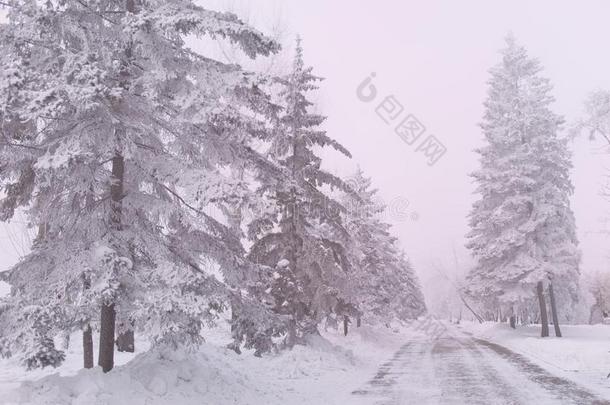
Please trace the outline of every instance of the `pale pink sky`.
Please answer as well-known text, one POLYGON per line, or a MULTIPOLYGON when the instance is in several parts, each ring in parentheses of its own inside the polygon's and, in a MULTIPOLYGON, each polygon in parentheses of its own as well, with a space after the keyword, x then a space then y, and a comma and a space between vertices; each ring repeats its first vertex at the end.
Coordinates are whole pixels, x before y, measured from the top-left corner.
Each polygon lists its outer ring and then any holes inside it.
MULTIPOLYGON (((325 128, 353 152, 355 161, 372 177, 387 202, 409 200, 409 210, 419 213, 419 220, 394 221, 395 229, 420 275, 425 278, 431 264, 437 260, 452 268, 454 245, 463 264, 467 265, 469 254, 463 247, 467 229, 466 216, 473 200, 473 185, 467 174, 477 167, 477 156, 471 151, 480 144, 482 137, 478 124, 482 116, 489 68, 498 63, 506 34, 511 31, 530 53, 540 59, 555 87, 556 111, 565 115, 569 122, 580 116, 583 100, 590 91, 600 88, 610 89, 610 27, 607 23, 610 3, 602 1, 514 1, 510 2, 470 1, 438 1, 270 0, 244 1, 211 0, 202 2, 217 8, 230 8, 250 15, 251 21, 265 31, 279 22, 286 30, 286 39, 297 33, 303 37, 306 61, 325 79, 319 96, 320 110, 329 117, 325 128), (402 141, 376 116, 372 105, 362 103, 355 95, 356 86, 371 72, 377 72, 376 85, 382 95, 392 94, 447 146, 448 152, 433 168, 426 165, 424 157, 402 141)), ((607 269, 609 250, 604 230, 610 202, 599 196, 610 159, 599 151, 602 144, 580 139, 575 142, 574 179, 576 194, 573 201, 583 253, 583 270, 607 269)), ((332 159, 327 166, 342 174, 354 164, 332 159)))
MULTIPOLYGON (((489 68, 498 62, 504 37, 510 30, 545 67, 545 74, 555 85, 556 111, 565 115, 569 122, 580 115, 582 102, 589 91, 600 88, 610 89, 610 26, 607 22, 610 3, 603 1, 514 1, 510 2, 470 1, 443 1, 265 0, 247 1, 203 0, 204 4, 216 9, 228 8, 248 13, 252 22, 265 31, 278 24, 285 29, 284 38, 291 39, 297 32, 303 36, 306 60, 325 81, 317 98, 320 111, 329 116, 326 126, 327 131, 351 150, 354 156, 353 163, 334 158, 327 161, 327 167, 338 173, 346 174, 358 164, 372 177, 384 200, 400 210, 409 202, 407 219, 399 221, 389 215, 403 246, 424 282, 434 261, 452 268, 454 246, 463 266, 468 264, 470 254, 463 248, 467 214, 473 200, 473 185, 467 174, 477 167, 476 155, 471 151, 480 144, 482 136, 477 124, 481 120, 489 68), (449 150, 433 168, 428 166, 423 156, 407 145, 375 115, 373 106, 361 102, 356 96, 356 87, 370 72, 377 72, 376 85, 382 96, 393 94, 405 107, 405 111, 414 114, 449 150), (413 212, 420 217, 416 220, 410 219, 413 212)), ((610 202, 600 196, 610 158, 600 152, 600 144, 581 139, 575 142, 574 177, 577 192, 573 200, 583 253, 583 270, 608 269, 608 239, 604 233, 610 202)), ((0 270, 6 268, 17 256, 7 237, 7 226, 0 223, 0 270)))

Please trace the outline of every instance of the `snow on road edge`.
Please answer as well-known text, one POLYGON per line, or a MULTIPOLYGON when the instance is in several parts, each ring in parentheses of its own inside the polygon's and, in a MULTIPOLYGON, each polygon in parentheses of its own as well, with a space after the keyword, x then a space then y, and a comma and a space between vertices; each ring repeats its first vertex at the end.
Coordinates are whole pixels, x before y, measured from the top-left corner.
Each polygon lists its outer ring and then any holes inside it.
POLYGON ((529 360, 551 373, 570 380, 605 398, 610 398, 610 381, 607 377, 610 372, 610 325, 562 325, 563 338, 557 338, 553 336, 546 338, 540 338, 540 325, 521 326, 513 331, 508 325, 489 322, 481 324, 469 322, 465 322, 455 327, 460 330, 481 339, 496 343, 524 356, 529 360))

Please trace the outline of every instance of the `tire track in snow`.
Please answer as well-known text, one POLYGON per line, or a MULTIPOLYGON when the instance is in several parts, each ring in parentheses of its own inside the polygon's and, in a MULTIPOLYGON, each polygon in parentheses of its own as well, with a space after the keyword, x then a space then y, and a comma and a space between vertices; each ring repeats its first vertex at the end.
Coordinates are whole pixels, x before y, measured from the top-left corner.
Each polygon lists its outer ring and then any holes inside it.
POLYGON ((601 398, 575 383, 566 379, 556 376, 547 371, 541 367, 533 363, 523 356, 505 347, 485 340, 473 338, 476 343, 488 349, 506 361, 513 365, 532 381, 549 391, 555 394, 557 398, 562 401, 558 403, 580 405, 586 404, 595 405, 610 405, 610 401, 601 398))
MULTIPOLYGON (((495 395, 489 390, 498 384, 497 379, 488 372, 487 366, 472 355, 472 347, 461 340, 454 337, 440 340, 435 344, 433 349, 435 373, 438 383, 442 388, 442 399, 444 404, 485 404, 494 403, 495 395)), ((513 400, 505 403, 514 403, 513 400)))
POLYGON ((366 384, 365 388, 353 392, 357 404, 393 405, 411 404, 424 405, 522 405, 537 404, 586 405, 610 405, 610 401, 603 400, 576 384, 551 374, 530 362, 525 358, 501 346, 485 341, 462 336, 447 336, 437 340, 416 340, 403 345, 390 360, 381 365, 375 376, 366 384))
POLYGON ((366 384, 365 388, 353 392, 354 396, 363 402, 357 401, 356 403, 381 405, 403 403, 401 397, 403 393, 401 388, 406 380, 416 382, 415 386, 421 388, 410 393, 410 403, 425 403, 432 396, 438 396, 440 391, 433 385, 432 363, 430 354, 431 346, 430 341, 411 341, 400 348, 389 361, 382 364, 373 378, 366 384))

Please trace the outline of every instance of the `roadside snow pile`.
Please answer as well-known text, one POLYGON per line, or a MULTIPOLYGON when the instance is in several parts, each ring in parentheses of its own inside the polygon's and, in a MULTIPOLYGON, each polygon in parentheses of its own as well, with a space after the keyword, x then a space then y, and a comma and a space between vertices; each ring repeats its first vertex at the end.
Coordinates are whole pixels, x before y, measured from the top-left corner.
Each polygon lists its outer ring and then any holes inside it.
MULTIPOLYGON (((66 358, 62 365, 55 369, 51 367, 26 371, 20 363, 17 357, 6 359, 0 358, 0 405, 5 405, 8 391, 18 388, 20 384, 26 381, 34 381, 51 375, 72 376, 76 375, 82 368, 83 356, 81 343, 83 338, 81 333, 74 333, 68 341, 72 342, 66 350, 66 358)), ((133 353, 119 352, 115 352, 115 365, 119 366, 127 363, 136 357, 133 353)), ((149 346, 149 341, 137 335, 135 345, 138 352, 145 352, 149 346)), ((65 343, 59 335, 55 340, 56 347, 64 347, 65 343)), ((94 355, 98 353, 97 339, 94 338, 94 355)))
POLYGON ((540 338, 540 325, 521 326, 514 330, 506 324, 488 323, 465 323, 459 326, 461 330, 471 333, 476 337, 496 343, 522 355, 552 373, 569 379, 605 397, 610 397, 610 381, 606 378, 610 372, 610 325, 561 325, 563 338, 555 338, 552 324, 550 328, 550 337, 540 338))
MULTIPOLYGON (((208 342, 195 353, 175 352, 167 350, 157 350, 139 354, 129 362, 104 375, 99 368, 79 371, 72 375, 55 373, 34 381, 24 381, 19 388, 0 392, 0 404, 97 405, 105 404, 122 405, 144 404, 151 405, 166 405, 277 404, 342 404, 349 401, 351 393, 371 378, 379 364, 391 357, 395 350, 408 340, 409 329, 364 328, 352 328, 347 338, 337 331, 323 332, 322 336, 312 338, 308 346, 297 346, 293 350, 260 359, 249 353, 238 355, 223 347, 227 340, 225 331, 216 331, 208 337, 208 342)), ((29 375, 21 370, 12 370, 16 378, 21 373, 20 381, 29 375)), ((74 362, 78 362, 79 356, 72 356, 74 362)))
POLYGON ((258 393, 246 376, 232 365, 213 354, 202 351, 190 355, 183 352, 157 351, 140 355, 127 365, 117 368, 114 372, 104 375, 100 368, 80 371, 76 376, 62 377, 56 374, 34 382, 26 382, 16 392, 16 398, 9 398, 16 403, 25 404, 115 404, 119 405, 126 404, 201 404, 203 398, 211 404, 235 403, 236 398, 242 399, 241 403, 264 403, 264 397, 258 393))

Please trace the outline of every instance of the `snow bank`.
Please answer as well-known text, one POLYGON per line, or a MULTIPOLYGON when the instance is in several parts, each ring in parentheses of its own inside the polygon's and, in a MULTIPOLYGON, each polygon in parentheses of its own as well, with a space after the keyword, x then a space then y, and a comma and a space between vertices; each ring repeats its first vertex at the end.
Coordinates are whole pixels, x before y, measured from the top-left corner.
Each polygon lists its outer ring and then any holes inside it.
MULTIPOLYGON (((79 371, 71 375, 57 373, 32 381, 25 381, 18 388, 2 393, 2 381, 0 381, 0 404, 57 404, 90 405, 105 404, 122 405, 145 404, 149 405, 234 404, 343 404, 348 402, 352 391, 358 388, 371 378, 379 364, 386 360, 408 339, 408 330, 393 331, 383 327, 377 328, 363 327, 353 329, 347 337, 336 331, 323 332, 321 336, 312 338, 307 346, 298 346, 290 351, 260 359, 249 353, 238 355, 225 348, 227 336, 224 330, 213 331, 208 337, 208 342, 195 353, 177 352, 158 350, 140 354, 124 365, 116 367, 112 372, 104 375, 99 368, 79 371)), ((24 371, 12 370, 16 377, 24 371)), ((72 356, 77 362, 80 356, 72 356)))
POLYGON ((239 402, 245 404, 264 403, 264 397, 255 390, 251 381, 243 373, 214 353, 207 351, 189 355, 183 352, 156 351, 139 355, 131 362, 106 375, 99 368, 79 371, 76 376, 66 377, 55 374, 37 381, 24 383, 8 401, 20 404, 72 404, 77 405, 110 404, 122 405, 135 404, 201 404, 204 397, 208 404, 226 404, 239 402))
MULTIPOLYGON (((514 330, 507 325, 488 322, 482 324, 466 322, 460 325, 460 329, 472 334, 476 337, 497 343, 523 355, 535 363, 552 373, 569 379, 605 397, 610 397, 610 381, 607 377, 610 372, 610 325, 561 325, 562 339, 552 336, 545 338, 540 338, 540 325, 521 326, 514 330)), ((554 332, 551 324, 549 333, 553 336, 554 332)))

